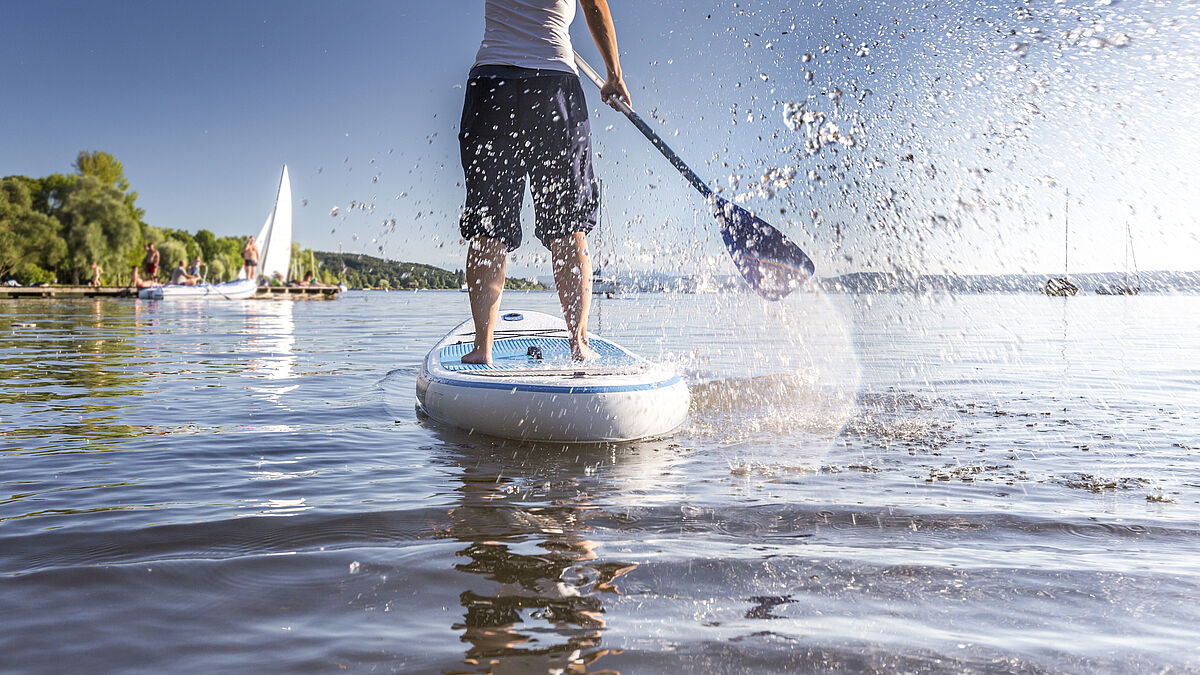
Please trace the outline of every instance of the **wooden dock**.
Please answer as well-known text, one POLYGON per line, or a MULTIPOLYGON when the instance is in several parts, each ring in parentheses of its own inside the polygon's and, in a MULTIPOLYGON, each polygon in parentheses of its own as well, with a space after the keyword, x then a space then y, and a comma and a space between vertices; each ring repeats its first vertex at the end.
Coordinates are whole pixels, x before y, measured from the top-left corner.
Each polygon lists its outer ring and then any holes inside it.
MULTIPOLYGON (((60 286, 38 286, 22 287, 0 286, 0 298, 137 298, 137 291, 128 287, 60 286)), ((333 299, 338 297, 340 289, 336 287, 300 287, 286 286, 272 287, 262 286, 252 299, 333 299)))
POLYGON ((293 299, 336 299, 342 290, 337 287, 315 287, 281 286, 279 287, 260 287, 254 299, 270 299, 274 298, 293 299))

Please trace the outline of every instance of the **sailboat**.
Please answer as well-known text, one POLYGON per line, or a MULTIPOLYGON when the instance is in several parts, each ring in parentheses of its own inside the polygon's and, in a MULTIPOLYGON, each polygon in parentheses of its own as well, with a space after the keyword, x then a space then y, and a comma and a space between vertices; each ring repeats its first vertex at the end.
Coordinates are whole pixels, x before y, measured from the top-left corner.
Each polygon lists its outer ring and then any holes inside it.
POLYGON ((1043 293, 1050 296, 1075 296, 1079 291, 1080 287, 1070 281, 1067 274, 1069 253, 1069 191, 1064 210, 1064 273, 1062 277, 1051 278, 1046 281, 1042 289, 1043 293))
MULTIPOLYGON (((259 252, 258 277, 270 280, 277 279, 285 283, 288 279, 292 248, 292 197, 287 167, 284 164, 274 207, 255 239, 259 252)), ((244 270, 238 277, 244 276, 244 270)))
MULTIPOLYGON (((592 275, 592 293, 610 296, 621 291, 621 285, 618 279, 604 276, 602 265, 596 264, 592 275)), ((597 222, 594 249, 600 250, 602 243, 601 239, 604 235, 603 222, 603 206, 604 188, 603 181, 598 179, 597 222)))
MULTIPOLYGON (((269 279, 276 275, 285 280, 291 253, 292 206, 290 182, 286 164, 283 168, 274 208, 256 239, 260 252, 258 273, 269 279)), ((243 267, 237 280, 218 284, 174 285, 159 286, 140 289, 137 295, 141 299, 201 298, 206 299, 245 299, 257 294, 258 286, 256 279, 246 279, 243 267)))
POLYGON ((1125 277, 1123 283, 1100 287, 1096 289, 1096 294, 1107 295, 1135 295, 1140 293, 1140 285, 1137 278, 1136 265, 1136 257, 1133 250, 1133 244, 1130 224, 1126 222, 1125 271, 1125 277), (1133 284, 1130 280, 1131 261, 1132 259, 1133 284))

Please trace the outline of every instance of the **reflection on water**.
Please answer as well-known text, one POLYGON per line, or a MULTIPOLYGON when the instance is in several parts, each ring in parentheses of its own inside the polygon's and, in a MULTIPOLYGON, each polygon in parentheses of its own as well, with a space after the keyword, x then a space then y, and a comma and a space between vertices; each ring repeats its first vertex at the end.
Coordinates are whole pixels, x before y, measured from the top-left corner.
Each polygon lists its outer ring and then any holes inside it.
POLYGON ((627 446, 562 447, 549 444, 532 446, 472 437, 452 430, 433 429, 446 442, 442 452, 457 466, 458 502, 449 512, 450 525, 446 534, 466 544, 455 554, 464 560, 455 564, 455 570, 477 577, 459 595, 464 617, 453 626, 469 645, 463 661, 465 667, 506 672, 583 672, 586 667, 609 652, 602 645, 606 597, 620 595, 618 579, 636 568, 635 564, 606 556, 602 545, 587 536, 589 516, 603 509, 623 483, 622 475, 653 469, 655 461, 649 456, 662 447, 662 442, 627 446))
MULTIPOLYGON (((0 606, 11 607, 0 635, 0 663, 39 672, 78 671, 489 672, 971 671, 1196 672, 1194 628, 1200 621, 1199 464, 1200 299, 1168 296, 1045 298, 1040 296, 840 297, 799 296, 769 307, 751 297, 656 296, 596 301, 606 334, 641 353, 679 363, 693 390, 694 407, 680 433, 660 441, 586 448, 520 445, 465 435, 420 421, 413 414, 413 380, 426 349, 467 313, 463 293, 350 293, 330 303, 67 301, 0 301, 0 606)), ((514 293, 505 307, 558 312, 554 293, 514 293)))
POLYGON ((85 439, 89 442, 109 441, 139 435, 143 430, 118 421, 119 406, 107 402, 144 385, 146 378, 136 367, 142 361, 132 305, 96 299, 74 305, 69 315, 40 320, 32 327, 12 329, 11 324, 21 322, 23 306, 13 302, 5 303, 0 311, 0 366, 4 372, 4 386, 0 387, 0 406, 4 406, 11 419, 24 419, 25 423, 4 431, 5 437, 28 440, 27 450, 54 451, 64 449, 61 445, 35 443, 37 439, 85 439))
MULTIPOLYGON (((295 341, 295 329, 293 317, 293 300, 257 301, 246 315, 245 342, 237 348, 239 352, 249 357, 247 373, 250 377, 271 380, 287 380, 293 378, 293 370, 297 359, 294 353, 295 341)), ((248 387, 253 391, 263 394, 263 399, 279 404, 281 396, 295 389, 299 385, 274 383, 268 384, 259 383, 248 387)))

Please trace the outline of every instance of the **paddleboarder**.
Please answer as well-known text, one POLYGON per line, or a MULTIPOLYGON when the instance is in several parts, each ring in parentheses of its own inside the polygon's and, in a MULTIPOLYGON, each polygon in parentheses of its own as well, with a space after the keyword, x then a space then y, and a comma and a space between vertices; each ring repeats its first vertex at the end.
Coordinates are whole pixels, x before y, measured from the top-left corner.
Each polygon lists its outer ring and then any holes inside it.
MULTIPOLYGON (((586 331, 591 292, 591 263, 585 235, 595 226, 598 190, 593 170, 588 110, 575 68, 569 30, 576 11, 576 0, 486 0, 484 38, 468 78, 459 137, 467 200, 460 222, 461 235, 469 241, 466 272, 475 336, 474 349, 461 358, 465 363, 490 363, 493 339, 505 277, 507 253, 521 246, 520 210, 528 178, 536 216, 535 236, 550 250, 555 281, 569 334, 573 357, 581 361, 597 356, 587 345, 586 331)), ((602 100, 617 109, 616 100, 631 102, 620 67, 614 27, 606 0, 579 0, 590 32, 605 62, 608 76, 601 89, 602 100)))

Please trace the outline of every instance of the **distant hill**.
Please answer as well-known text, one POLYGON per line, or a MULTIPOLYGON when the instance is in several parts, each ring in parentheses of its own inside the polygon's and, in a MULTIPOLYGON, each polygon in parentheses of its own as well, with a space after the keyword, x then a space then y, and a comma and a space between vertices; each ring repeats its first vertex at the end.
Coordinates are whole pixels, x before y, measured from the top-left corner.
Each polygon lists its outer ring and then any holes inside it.
MULTIPOLYGON (((880 272, 855 272, 837 276, 820 278, 819 283, 826 291, 849 293, 904 293, 919 292, 984 293, 1038 293, 1050 275, 1028 274, 994 275, 929 275, 880 272)), ((395 261, 362 254, 319 252, 314 253, 323 270, 354 288, 437 289, 459 289, 466 280, 462 270, 450 271, 430 265, 395 261)), ((1151 271, 1138 273, 1136 283, 1144 293, 1200 292, 1200 272, 1151 271)), ((647 272, 623 275, 617 280, 624 290, 657 291, 677 289, 684 277, 647 272)), ((1081 287, 1081 293, 1092 294, 1099 288, 1124 283, 1123 272, 1070 274, 1070 279, 1081 287)), ((537 282, 511 277, 506 280, 506 289, 546 289, 552 287, 552 277, 537 282)), ((718 275, 708 279, 721 289, 745 289, 745 283, 735 275, 718 275)))
MULTIPOLYGON (((924 292, 937 291, 967 293, 1004 292, 1008 293, 1039 292, 1050 275, 1021 274, 1003 275, 926 275, 877 272, 856 272, 838 276, 822 278, 820 284, 829 291, 853 293, 924 292)), ((1200 272, 1152 271, 1138 273, 1135 284, 1145 293, 1200 292, 1200 272)), ((1081 288, 1081 293, 1092 294, 1099 288, 1124 283, 1125 274, 1116 272, 1071 274, 1070 279, 1081 288)))
MULTIPOLYGON (((959 293, 1039 293, 1050 275, 1030 274, 994 275, 925 275, 879 272, 855 272, 836 276, 820 277, 816 282, 829 293, 917 293, 936 292, 959 293)), ((622 292, 647 292, 684 291, 701 278, 710 287, 725 291, 750 291, 745 281, 739 275, 675 275, 652 272, 626 272, 605 277, 608 284, 615 285, 622 292)), ((1131 276, 1130 283, 1139 286, 1142 293, 1200 293, 1200 272, 1153 271, 1137 273, 1135 281, 1131 276)), ((1081 288, 1082 294, 1093 294, 1097 289, 1125 284, 1124 272, 1070 274, 1070 279, 1081 288)), ((541 282, 553 284, 552 276, 540 277, 541 282)))
MULTIPOLYGON (((393 261, 363 254, 315 251, 314 255, 324 270, 353 288, 436 289, 459 289, 465 282, 465 275, 461 270, 451 271, 425 264, 393 261)), ((524 279, 507 278, 505 286, 511 289, 545 289, 544 285, 536 284, 524 279)))

